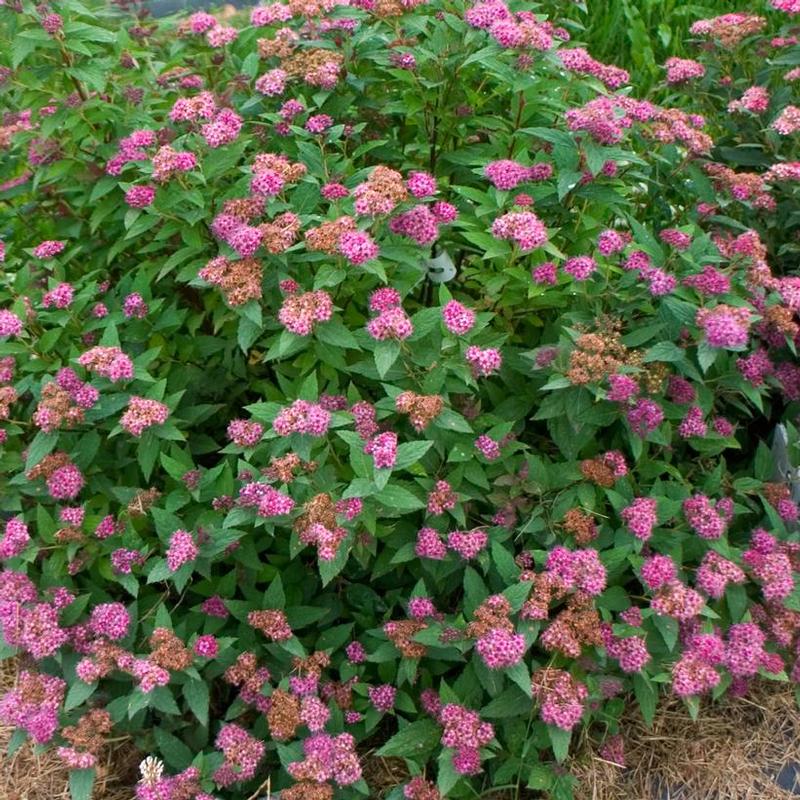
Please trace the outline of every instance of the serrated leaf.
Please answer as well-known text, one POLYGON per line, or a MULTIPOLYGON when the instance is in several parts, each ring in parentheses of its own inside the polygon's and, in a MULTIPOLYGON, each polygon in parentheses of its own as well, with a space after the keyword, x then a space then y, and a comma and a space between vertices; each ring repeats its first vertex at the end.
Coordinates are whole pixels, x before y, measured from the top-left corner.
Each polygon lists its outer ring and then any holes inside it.
POLYGON ((424 766, 437 746, 441 737, 442 728, 431 719, 424 718, 407 724, 393 736, 377 751, 376 755, 383 757, 391 756, 405 758, 413 761, 420 766, 424 766))
POLYGON ((70 771, 69 776, 69 787, 72 800, 92 800, 92 793, 95 777, 95 769, 75 769, 70 771))
POLYGON ((182 687, 183 694, 189 708, 203 727, 208 727, 209 717, 209 691, 207 683, 202 679, 191 679, 182 687))

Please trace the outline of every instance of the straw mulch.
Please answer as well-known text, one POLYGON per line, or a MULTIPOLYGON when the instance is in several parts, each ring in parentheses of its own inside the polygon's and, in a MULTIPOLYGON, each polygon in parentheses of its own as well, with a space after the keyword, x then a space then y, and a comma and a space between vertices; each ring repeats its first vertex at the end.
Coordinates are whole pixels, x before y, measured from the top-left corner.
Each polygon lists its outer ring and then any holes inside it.
MULTIPOLYGON (((13 730, 7 726, 0 725, 0 761, 0 800, 70 800, 68 784, 68 771, 52 748, 37 754, 27 742, 10 757, 5 754, 13 730)), ((93 796, 94 800, 132 800, 141 757, 127 740, 116 740, 103 751, 97 770, 93 796)), ((13 660, 0 661, 0 693, 14 686, 16 679, 16 665, 13 660)))
POLYGON ((763 682, 755 685, 747 698, 729 699, 719 703, 703 702, 696 723, 691 720, 682 702, 667 696, 660 703, 652 729, 648 729, 633 708, 625 717, 621 730, 624 737, 627 767, 623 769, 598 757, 588 740, 584 740, 569 768, 580 780, 575 800, 796 800, 800 795, 800 715, 792 684, 763 682), (781 772, 783 788, 774 780, 781 772))

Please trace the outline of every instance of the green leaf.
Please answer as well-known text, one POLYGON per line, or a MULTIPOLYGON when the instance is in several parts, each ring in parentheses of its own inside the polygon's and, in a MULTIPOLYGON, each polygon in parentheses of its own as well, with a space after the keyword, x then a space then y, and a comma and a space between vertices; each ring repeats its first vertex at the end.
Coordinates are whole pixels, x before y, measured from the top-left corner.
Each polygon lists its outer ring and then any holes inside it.
POLYGON ((443 748, 439 755, 437 763, 437 787, 440 793, 443 797, 447 797, 458 782, 461 777, 455 770, 452 762, 454 751, 446 748, 443 748))
POLYGON ((530 697, 516 685, 512 685, 501 693, 499 696, 489 702, 481 711, 481 716, 489 718, 506 718, 517 717, 530 712, 530 697))
POLYGON ((81 680, 77 679, 71 685, 66 697, 64 705, 64 711, 69 711, 83 704, 94 692, 97 687, 97 682, 87 683, 81 680))
POLYGON ((642 716, 649 728, 652 724, 655 714, 657 702, 657 694, 653 685, 645 675, 641 673, 636 673, 633 679, 634 687, 634 691, 642 716))
POLYGON ((191 750, 177 737, 162 727, 155 727, 153 731, 159 752, 168 766, 170 766, 176 770, 182 770, 191 765, 193 757, 191 750))
POLYGON ((377 342, 375 346, 374 355, 375 365, 380 378, 384 378, 391 368, 399 356, 401 348, 399 341, 392 339, 377 342))
POLYGON ((378 750, 376 755, 383 757, 394 756, 408 759, 413 761, 420 767, 424 766, 439 743, 441 736, 441 727, 431 719, 423 718, 405 725, 378 750))
POLYGON ((191 679, 182 687, 183 695, 189 708, 203 727, 208 727, 209 717, 209 693, 208 684, 202 679, 191 679))
POLYGON ((395 470, 407 468, 420 460, 431 447, 434 442, 428 441, 416 441, 400 444, 397 449, 397 453, 396 462, 394 468, 395 470))
POLYGON ((372 498, 388 508, 400 511, 410 511, 419 509, 425 507, 426 503, 420 499, 410 491, 397 483, 393 483, 386 486, 372 498))
POLYGON ((653 361, 676 363, 685 360, 685 354, 684 350, 672 342, 664 341, 656 344, 648 349, 644 357, 644 362, 648 363, 653 361))
POLYGON ((478 607, 489 595, 489 591, 481 577, 474 568, 468 565, 465 569, 463 582, 464 590, 464 611, 466 615, 471 616, 478 607))
POLYGON ((352 545, 354 536, 351 532, 339 545, 334 559, 327 561, 318 558, 318 567, 323 586, 327 586, 342 570, 347 563, 352 545))
POLYGON ((92 792, 95 776, 95 769, 75 769, 70 771, 69 776, 69 787, 72 800, 92 800, 92 792))
POLYGON ((713 365, 717 357, 719 350, 710 346, 707 342, 703 341, 697 346, 697 352, 698 362, 703 372, 704 373, 708 372, 709 368, 713 365))
POLYGON ((530 698, 532 697, 531 677, 527 665, 521 661, 504 671, 507 677, 512 681, 530 698))
POLYGON ((314 334, 318 340, 330 345, 347 349, 360 349, 357 341, 355 337, 347 327, 337 320, 332 320, 316 327, 314 331, 314 334))
POLYGON ((145 479, 148 480, 152 473, 155 463, 159 456, 160 450, 162 445, 152 431, 147 430, 143 433, 137 447, 137 459, 145 479))
POLYGON ((670 653, 674 652, 675 647, 677 643, 679 635, 679 628, 677 620, 667 616, 655 615, 653 619, 655 625, 662 637, 670 653))
POLYGON ((40 430, 36 435, 28 448, 25 466, 27 472, 35 466, 47 455, 55 448, 59 437, 58 431, 48 433, 40 430))
POLYGON ((272 580, 264 596, 263 603, 263 607, 269 609, 284 609, 286 605, 286 599, 281 576, 278 573, 272 580))
POLYGON ((552 749, 557 762, 562 763, 567 757, 571 739, 571 731, 562 729, 552 725, 548 725, 547 729, 552 749))

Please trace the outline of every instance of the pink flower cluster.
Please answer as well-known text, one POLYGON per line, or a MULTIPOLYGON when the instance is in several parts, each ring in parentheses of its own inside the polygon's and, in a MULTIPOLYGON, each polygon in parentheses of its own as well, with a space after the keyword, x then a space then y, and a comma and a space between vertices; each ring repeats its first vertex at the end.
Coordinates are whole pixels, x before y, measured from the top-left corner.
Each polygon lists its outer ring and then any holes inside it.
POLYGON ((730 306, 721 304, 710 309, 704 308, 699 309, 696 316, 696 323, 704 329, 707 343, 712 347, 731 349, 741 349, 747 344, 751 319, 751 313, 747 308, 730 306))
POLYGON ((64 250, 66 245, 65 241, 49 240, 44 240, 33 249, 33 255, 37 258, 44 260, 53 258, 64 250))
POLYGON ((278 314, 278 319, 285 328, 290 332, 300 336, 306 336, 312 333, 317 323, 330 320, 333 312, 333 303, 330 295, 322 290, 298 294, 291 294, 285 298, 278 314))
POLYGON ((47 478, 46 483, 48 491, 51 497, 57 500, 70 500, 76 497, 80 492, 85 484, 85 479, 79 468, 73 464, 66 464, 54 470, 47 478))
POLYGON ((304 434, 316 437, 320 437, 326 434, 331 422, 331 413, 321 405, 301 399, 297 399, 289 406, 281 410, 273 422, 273 428, 279 436, 288 436, 292 434, 304 434))
POLYGON ((148 428, 165 423, 169 415, 169 408, 164 404, 156 400, 133 395, 130 399, 127 408, 120 420, 121 427, 135 437, 139 437, 148 428))
POLYGON ((74 296, 74 288, 68 283, 60 283, 54 288, 45 293, 42 298, 42 304, 43 308, 49 308, 64 309, 69 307, 72 303, 74 296))
POLYGON ((564 670, 549 668, 534 673, 532 681, 533 695, 540 705, 539 713, 543 721, 564 730, 571 730, 580 722, 588 695, 587 687, 564 670))
POLYGON ((702 78, 705 74, 705 67, 700 63, 691 59, 687 59, 672 57, 665 62, 667 83, 673 85, 687 82, 695 79, 702 78))
POLYGON ((220 786, 225 787, 237 782, 246 781, 253 777, 257 767, 265 752, 265 746, 263 742, 250 734, 242 727, 234 723, 226 723, 220 730, 215 741, 215 746, 224 754, 224 762, 214 773, 214 780, 220 786))
POLYGON ((285 515, 291 512, 295 505, 295 501, 287 495, 264 483, 252 482, 244 485, 239 492, 238 503, 244 507, 253 507, 257 509, 257 514, 266 518, 285 515))
POLYGON ((456 507, 458 496, 452 489, 449 483, 444 480, 438 480, 434 486, 433 490, 429 493, 427 503, 427 510, 429 514, 436 515, 440 515, 456 507))
POLYGON ((23 670, 20 674, 16 686, 0 697, 0 719, 5 724, 24 730, 36 744, 42 744, 50 741, 58 728, 58 714, 65 695, 66 685, 64 681, 54 676, 23 670))
POLYGON ((634 499, 632 503, 621 511, 621 517, 633 535, 642 541, 646 541, 651 537, 653 529, 657 523, 657 503, 655 499, 642 497, 634 499))
POLYGON ((794 588, 794 579, 792 563, 785 545, 779 544, 776 538, 763 529, 755 529, 751 535, 750 548, 743 553, 742 560, 762 586, 762 592, 765 598, 770 601, 781 600, 791 594, 794 588))
POLYGON ((12 517, 6 521, 3 537, 0 540, 0 560, 5 560, 16 557, 24 550, 30 541, 30 537, 27 526, 21 517, 12 517))
POLYGON ((18 336, 23 330, 23 322, 13 313, 5 308, 0 311, 0 337, 18 336))
POLYGON ((368 440, 363 449, 364 453, 372 456, 375 467, 379 469, 389 469, 393 468, 396 462, 397 454, 397 434, 391 431, 387 431, 376 435, 368 440))
POLYGON ((482 348, 472 345, 465 350, 465 359, 470 366, 472 373, 474 377, 486 377, 498 371, 502 365, 502 356, 499 350, 495 348, 482 348))
POLYGON ((696 586, 712 598, 720 599, 724 594, 728 584, 741 584, 745 582, 746 577, 744 572, 739 566, 715 552, 710 550, 704 556, 697 570, 695 578, 696 586))
POLYGON ((174 573, 184 565, 195 560, 199 554, 199 550, 192 534, 186 530, 178 529, 171 535, 166 555, 167 565, 170 571, 174 573))
POLYGON ((361 779, 362 771, 358 755, 355 748, 356 744, 354 737, 346 732, 336 736, 320 733, 304 739, 303 745, 304 760, 288 763, 287 770, 294 779, 300 781, 311 781, 322 784, 333 780, 338 786, 348 786, 361 779))
POLYGON ((521 661, 527 646, 524 636, 514 633, 503 628, 493 628, 479 638, 476 643, 476 649, 486 665, 490 669, 504 669, 512 667, 521 661))
POLYGON ((131 621, 130 614, 122 603, 114 602, 96 605, 92 610, 89 623, 90 630, 97 636, 105 637, 113 641, 123 639, 127 634, 131 621))
POLYGON ((235 444, 240 447, 248 448, 253 447, 260 442, 264 432, 263 426, 258 422, 239 419, 235 419, 230 422, 227 428, 227 434, 229 439, 235 444))
POLYGON ((492 225, 491 232, 496 239, 513 241, 524 253, 542 246, 547 240, 547 230, 545 225, 533 212, 527 211, 509 212, 495 219, 492 225))
POLYGON ((712 540, 720 538, 730 519, 727 513, 726 504, 719 501, 715 504, 705 495, 698 493, 684 500, 682 508, 690 527, 702 538, 712 540))
POLYGON ((380 312, 378 316, 370 320, 366 326, 367 333, 376 341, 393 340, 404 340, 411 336, 414 330, 412 321, 399 305, 380 312))
POLYGON ((642 397, 637 400, 635 404, 628 409, 627 414, 627 418, 632 430, 639 436, 643 438, 656 429, 662 423, 664 416, 664 412, 660 405, 655 401, 649 398, 642 397))
POLYGON ((601 561, 598 551, 593 548, 582 549, 571 551, 559 545, 552 549, 548 555, 545 565, 547 573, 558 579, 565 589, 572 591, 580 591, 591 596, 599 595, 605 589, 607 576, 605 567, 601 561))
POLYGON ((438 712, 438 721, 444 728, 441 739, 441 745, 455 750, 453 757, 453 766, 456 772, 463 775, 477 774, 480 770, 480 748, 489 744, 494 737, 494 728, 490 723, 482 722, 476 712, 457 704, 450 703, 442 706, 438 712))
POLYGON ((81 355, 78 359, 78 364, 93 372, 114 382, 133 379, 134 367, 130 358, 117 347, 108 347, 98 346, 92 348, 81 355))
POLYGON ((539 181, 548 179, 552 174, 553 170, 551 164, 541 163, 530 167, 511 160, 500 160, 489 163, 484 169, 484 174, 495 187, 501 190, 510 190, 516 188, 519 184, 529 181, 539 181))
POLYGON ((156 189, 153 185, 138 185, 132 187, 125 192, 125 203, 132 208, 144 208, 151 205, 155 199, 156 189))
POLYGON ((757 86, 752 86, 743 93, 741 99, 731 101, 728 105, 728 111, 732 113, 746 111, 755 114, 761 114, 768 110, 770 97, 768 91, 765 87, 757 86))
POLYGON ((611 623, 601 623, 601 635, 607 654, 618 661, 623 672, 631 674, 640 672, 650 661, 651 657, 648 651, 645 638, 641 636, 633 636, 622 638, 613 634, 611 623))
POLYGON ((558 50, 558 56, 566 69, 580 74, 589 75, 597 78, 609 89, 616 89, 628 83, 630 79, 629 73, 625 70, 613 65, 607 65, 593 59, 584 48, 572 48, 558 50))
POLYGON ((476 557, 481 551, 485 549, 488 543, 488 535, 484 530, 475 529, 470 531, 453 531, 448 534, 447 539, 447 547, 460 555, 462 559, 469 560, 476 557))

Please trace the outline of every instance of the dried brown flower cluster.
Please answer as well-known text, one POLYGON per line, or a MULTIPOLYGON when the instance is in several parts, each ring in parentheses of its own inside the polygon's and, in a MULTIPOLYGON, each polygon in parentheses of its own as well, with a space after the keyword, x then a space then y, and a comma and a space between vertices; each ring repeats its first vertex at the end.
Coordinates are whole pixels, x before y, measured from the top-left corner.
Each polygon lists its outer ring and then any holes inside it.
POLYGON ((295 737, 296 729, 302 724, 300 714, 300 702, 298 697, 281 689, 277 689, 270 695, 270 706, 266 716, 271 736, 278 741, 286 741, 295 737))
POLYGON ((60 543, 80 543, 86 540, 85 535, 77 528, 71 526, 67 526, 56 531, 53 538, 60 543))
POLYGON ((368 213, 388 213, 398 204, 408 198, 406 186, 401 173, 380 164, 374 168, 366 182, 356 187, 354 194, 357 200, 357 207, 361 204, 368 213))
POLYGON ((521 608, 520 615, 522 619, 535 620, 545 620, 549 618, 549 609, 551 603, 564 597, 566 592, 562 582, 556 577, 546 572, 537 574, 531 571, 524 571, 520 576, 520 581, 532 582, 531 594, 521 608))
POLYGON ((258 226, 262 239, 262 244, 271 254, 280 254, 293 245, 298 240, 301 224, 299 218, 292 212, 287 212, 276 217, 271 221, 263 223, 258 226))
POLYGON ((84 409, 75 404, 71 394, 53 381, 44 385, 36 410, 33 416, 33 422, 45 432, 51 432, 63 427, 67 429, 83 422, 85 413, 84 409))
POLYGON ((278 173, 286 184, 290 184, 295 183, 303 177, 307 171, 307 167, 302 162, 291 162, 286 156, 272 153, 262 153, 256 155, 252 167, 253 174, 256 175, 266 171, 270 171, 278 173))
POLYGON ((255 195, 245 198, 236 198, 225 201, 222 208, 222 213, 234 217, 243 223, 249 223, 264 213, 264 203, 265 199, 263 195, 255 195))
POLYGON ((442 398, 438 395, 423 395, 410 391, 404 391, 399 394, 395 400, 395 406, 398 412, 408 415, 412 426, 418 431, 424 430, 441 412, 444 406, 442 398))
POLYGON ((573 535, 577 544, 583 546, 587 544, 596 538, 598 534, 597 527, 593 516, 576 507, 568 510, 565 514, 562 524, 565 531, 573 535))
POLYGON ((321 686, 321 695, 324 700, 333 699, 339 708, 343 710, 348 710, 352 708, 353 702, 353 686, 358 680, 357 676, 342 682, 328 681, 321 686))
POLYGON ((786 500, 791 498, 791 494, 788 484, 775 482, 773 483, 765 483, 762 489, 763 494, 768 503, 774 507, 782 500, 786 500))
POLYGON ((355 230, 356 224, 354 217, 342 216, 335 220, 327 221, 316 227, 307 230, 304 237, 307 249, 311 251, 315 251, 333 254, 337 252, 338 244, 341 237, 345 232, 355 230))
POLYGON ((301 673, 305 673, 319 677, 324 669, 330 665, 330 656, 323 651, 318 651, 313 653, 307 658, 294 657, 292 661, 293 665, 293 669, 301 673))
POLYGON ((150 488, 145 490, 140 490, 130 502, 127 507, 128 514, 133 517, 144 516, 157 501, 162 494, 157 488, 150 488))
POLYGON ((321 493, 316 495, 303 506, 303 513, 295 520, 293 528, 301 536, 306 533, 313 524, 321 524, 327 529, 333 531, 337 526, 335 503, 329 494, 321 493))
POLYGON ((559 612, 540 637, 541 644, 547 651, 560 653, 571 658, 578 658, 584 646, 599 646, 603 643, 600 631, 601 618, 593 605, 592 598, 582 593, 578 592, 569 597, 566 608, 559 612))
POLYGON ((333 796, 333 789, 331 785, 327 783, 318 783, 310 781, 301 781, 288 788, 281 790, 281 796, 282 800, 332 800, 333 796))
POLYGON ((662 391, 664 383, 670 375, 669 365, 663 362, 650 362, 644 366, 641 374, 644 384, 644 389, 651 394, 657 394, 662 391))
POLYGON ((0 386, 0 420, 8 419, 10 415, 10 406, 18 399, 18 395, 13 386, 0 386))
POLYGON ((503 629, 509 632, 514 632, 514 626, 509 617, 511 613, 511 606, 508 600, 502 595, 493 595, 488 598, 475 610, 472 621, 467 625, 466 633, 469 638, 480 638, 493 629, 503 629))
POLYGON ((580 462, 580 470, 584 478, 604 488, 611 488, 614 484, 616 479, 613 470, 609 465, 605 463, 602 457, 597 457, 593 459, 586 459, 580 462))
POLYGON ((330 85, 331 82, 340 77, 344 61, 343 54, 330 50, 309 48, 300 50, 282 59, 281 68, 291 77, 298 77, 310 85, 315 86, 330 85))
POLYGON ((413 620, 405 620, 401 621, 391 621, 384 624, 384 632, 405 658, 423 658, 427 651, 425 646, 412 640, 414 635, 428 627, 425 622, 413 620))
POLYGON ((26 473, 27 480, 35 480, 41 477, 48 478, 55 470, 72 463, 69 456, 66 452, 58 451, 44 457, 39 463, 26 473))
POLYGON ((316 462, 303 462, 297 454, 289 452, 283 456, 272 458, 269 466, 264 470, 264 474, 271 480, 277 481, 287 484, 294 480, 297 474, 304 472, 311 473, 316 469, 316 462))
POLYGON ((292 632, 284 612, 277 609, 266 609, 262 610, 255 610, 248 613, 247 620, 249 625, 257 630, 261 631, 266 637, 275 641, 283 641, 292 638, 292 632))
POLYGON ((567 378, 574 385, 582 385, 601 382, 611 375, 619 372, 622 367, 631 366, 638 366, 641 360, 640 354, 630 350, 621 342, 620 322, 612 320, 604 320, 595 332, 582 333, 577 339, 575 349, 571 352, 567 378))
POLYGON ((287 28, 282 28, 278 30, 273 38, 261 38, 257 40, 257 47, 260 58, 265 59, 276 57, 283 59, 287 59, 295 50, 299 37, 297 33, 287 28))
POLYGON ((254 258, 247 258, 233 261, 223 256, 217 256, 209 261, 200 271, 199 276, 207 282, 220 288, 228 304, 232 306, 240 306, 254 299, 261 299, 262 293, 263 265, 254 258))
POLYGON ((763 313, 764 318, 762 324, 768 329, 767 334, 771 329, 785 336, 790 339, 794 339, 800 331, 800 327, 794 320, 794 312, 792 309, 782 305, 774 305, 765 309, 763 313))
POLYGON ((75 726, 67 726, 62 729, 61 734, 75 749, 95 754, 100 751, 113 727, 113 722, 110 714, 104 709, 92 709, 80 718, 75 726))
POLYGON ((192 655, 181 639, 170 630, 163 628, 156 628, 148 640, 151 650, 150 661, 167 670, 180 671, 187 669, 192 664, 192 655))

